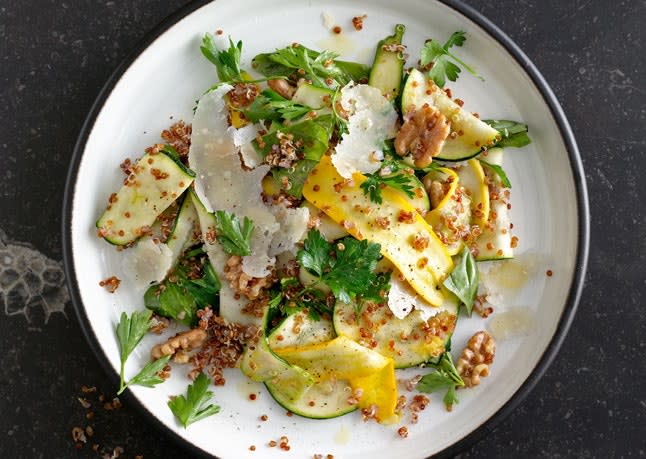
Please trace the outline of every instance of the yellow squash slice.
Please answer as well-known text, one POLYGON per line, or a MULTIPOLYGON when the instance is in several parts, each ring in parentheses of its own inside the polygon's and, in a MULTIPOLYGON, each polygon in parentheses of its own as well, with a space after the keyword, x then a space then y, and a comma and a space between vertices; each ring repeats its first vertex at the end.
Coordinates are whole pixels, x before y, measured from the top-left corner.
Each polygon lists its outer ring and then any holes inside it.
POLYGON ((328 156, 324 156, 318 165, 313 169, 303 187, 303 195, 310 202, 344 227, 351 235, 360 240, 366 239, 381 245, 381 253, 393 263, 412 287, 429 303, 434 306, 440 306, 444 299, 439 287, 452 268, 452 260, 445 247, 435 234, 432 228, 416 210, 395 190, 387 188, 382 189, 383 202, 379 204, 372 202, 359 186, 367 179, 357 172, 349 182, 339 175, 328 156))
POLYGON ((452 257, 461 251, 463 244, 461 234, 469 229, 470 224, 471 214, 471 198, 464 192, 460 185, 458 175, 451 169, 442 167, 436 170, 431 170, 424 180, 429 180, 438 181, 444 185, 448 183, 448 188, 444 196, 436 207, 426 214, 425 219, 431 225, 438 236, 446 246, 448 252, 452 257))
POLYGON ((316 381, 343 380, 348 381, 355 394, 362 393, 358 400, 358 407, 365 408, 376 407, 376 417, 379 422, 386 423, 397 422, 398 417, 395 411, 398 395, 395 376, 393 360, 361 345, 344 336, 340 336, 330 341, 306 346, 277 349, 275 352, 289 363, 305 369, 316 381))
POLYGON ((465 188, 471 199, 471 204, 472 224, 479 225, 480 228, 484 228, 489 218, 490 207, 489 192, 485 178, 485 174, 481 164, 477 159, 472 159, 468 161, 466 166, 460 167, 457 171, 460 183, 465 188))

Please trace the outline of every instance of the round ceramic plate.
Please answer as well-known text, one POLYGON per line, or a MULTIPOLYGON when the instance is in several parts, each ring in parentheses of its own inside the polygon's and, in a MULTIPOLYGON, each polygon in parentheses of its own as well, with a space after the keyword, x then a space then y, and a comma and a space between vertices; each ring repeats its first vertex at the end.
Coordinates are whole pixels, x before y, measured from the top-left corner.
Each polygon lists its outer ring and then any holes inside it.
MULTIPOLYGON (((533 387, 558 350, 576 308, 585 269, 588 240, 588 212, 584 177, 574 139, 561 109, 541 76, 518 48, 491 23, 464 5, 424 0, 342 2, 309 0, 249 1, 218 0, 212 3, 195 2, 163 23, 114 74, 99 97, 81 133, 69 174, 64 219, 65 257, 69 282, 80 322, 91 345, 112 376, 118 374, 119 352, 114 330, 120 312, 142 307, 142 295, 125 281, 114 295, 99 287, 99 280, 121 273, 121 254, 95 236, 94 223, 105 206, 108 195, 119 188, 122 178, 118 165, 125 157, 138 157, 148 145, 158 142, 159 132, 177 119, 191 120, 195 100, 216 81, 215 68, 200 54, 199 43, 204 32, 219 30, 244 43, 243 66, 256 54, 297 42, 313 48, 337 50, 347 59, 370 63, 377 40, 391 33, 395 24, 404 23, 410 61, 415 62, 425 38, 445 40, 455 30, 466 30, 468 40, 458 55, 477 68, 484 82, 463 72, 458 82, 450 85, 454 95, 464 100, 467 108, 483 117, 522 120, 529 125, 533 143, 527 148, 506 150, 505 168, 513 185, 512 216, 519 243, 517 260, 490 265, 486 275, 503 293, 491 318, 461 318, 452 345, 459 352, 473 332, 486 327, 498 337, 498 348, 491 375, 476 389, 460 391, 460 402, 450 414, 444 410, 440 396, 432 395, 432 402, 416 424, 410 424, 406 414, 400 425, 408 425, 408 439, 398 438, 397 427, 363 422, 358 412, 333 420, 311 420, 287 415, 261 386, 247 382, 237 369, 226 372, 227 385, 211 388, 222 413, 182 429, 166 405, 169 395, 184 393, 189 379, 179 366, 170 380, 153 389, 133 387, 131 401, 142 408, 147 418, 195 452, 222 458, 310 457, 314 454, 332 454, 337 458, 415 458, 454 453, 489 430, 533 387), (290 437, 291 453, 266 445, 284 435, 290 437), (336 38, 324 25, 324 13, 345 31, 336 38), (352 29, 351 17, 367 13, 362 32, 352 29), (263 413, 269 416, 269 422, 258 421, 263 413), (250 401, 249 393, 258 393, 257 401, 250 401)), ((128 361, 125 374, 132 375, 147 362, 154 339, 147 336, 128 361)))

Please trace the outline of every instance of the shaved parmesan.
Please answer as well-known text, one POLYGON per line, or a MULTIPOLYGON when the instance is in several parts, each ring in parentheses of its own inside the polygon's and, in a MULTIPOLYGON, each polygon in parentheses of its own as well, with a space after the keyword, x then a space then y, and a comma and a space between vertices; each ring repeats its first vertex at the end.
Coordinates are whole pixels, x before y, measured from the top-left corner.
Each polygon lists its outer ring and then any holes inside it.
POLYGON ((401 280, 401 276, 396 269, 391 276, 391 287, 388 296, 388 306, 392 313, 399 319, 403 319, 414 310, 419 311, 422 320, 426 321, 442 310, 451 310, 456 307, 455 302, 450 295, 445 295, 444 303, 439 308, 431 305, 422 298, 417 295, 415 291, 405 280, 401 280))
MULTIPOLYGON (((279 232, 280 226, 271 212, 261 201, 259 204, 254 205, 250 203, 244 214, 254 222, 254 230, 251 242, 251 255, 243 257, 242 264, 242 269, 245 274, 254 277, 264 277, 270 274, 271 268, 275 263, 275 258, 269 255, 269 249, 274 235, 279 232)), ((253 185, 260 186, 261 177, 253 185)), ((252 187, 250 183, 248 186, 252 187)))
POLYGON ((196 191, 208 211, 223 210, 234 213, 241 218, 246 216, 252 220, 255 228, 251 241, 252 254, 243 258, 242 269, 248 275, 254 277, 266 277, 276 259, 268 254, 273 237, 280 227, 271 211, 262 201, 262 180, 269 170, 269 165, 258 166, 250 171, 243 169, 239 154, 240 145, 252 137, 252 129, 230 129, 227 122, 227 106, 223 96, 233 87, 225 84, 204 95, 198 104, 193 123, 193 134, 189 157, 189 164, 196 173, 196 191))
POLYGON ((297 208, 288 208, 283 205, 278 205, 273 208, 276 217, 280 225, 280 230, 274 236, 271 243, 269 253, 271 255, 277 255, 284 252, 293 250, 298 242, 302 240, 308 229, 308 225, 310 214, 309 209, 305 207, 297 208))
POLYGON ((260 124, 250 124, 238 129, 231 127, 228 129, 232 136, 234 145, 240 149, 240 155, 245 166, 250 169, 255 168, 263 162, 263 158, 256 150, 253 146, 252 142, 263 128, 260 124))
POLYGON ((417 300, 417 296, 405 281, 400 280, 397 274, 393 273, 391 277, 391 286, 388 295, 388 306, 397 319, 404 319, 415 307, 417 300))
POLYGON ((136 290, 142 290, 148 287, 152 283, 162 281, 174 264, 175 258, 172 250, 165 243, 155 243, 152 238, 148 237, 141 238, 132 250, 127 251, 127 258, 123 259, 122 267, 127 279, 133 279, 136 290))
POLYGON ((335 152, 332 156, 332 162, 341 176, 349 180, 354 172, 373 173, 377 171, 383 158, 383 142, 387 139, 393 138, 396 134, 396 123, 398 116, 391 102, 383 96, 379 89, 364 84, 354 85, 350 83, 341 90, 341 107, 349 113, 348 124, 348 132, 343 135, 341 141, 336 147, 335 152))

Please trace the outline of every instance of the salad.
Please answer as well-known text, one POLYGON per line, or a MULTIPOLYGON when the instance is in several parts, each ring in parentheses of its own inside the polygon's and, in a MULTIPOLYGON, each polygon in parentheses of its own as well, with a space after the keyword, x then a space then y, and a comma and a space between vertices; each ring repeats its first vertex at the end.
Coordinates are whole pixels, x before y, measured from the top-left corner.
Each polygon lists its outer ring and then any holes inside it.
MULTIPOLYGON (((225 384, 224 369, 237 368, 251 380, 263 383, 275 401, 292 413, 309 418, 333 418, 359 409, 363 417, 384 424, 398 424, 406 402, 423 409, 429 398, 418 395, 410 403, 398 388, 397 369, 419 367, 423 376, 404 382, 410 391, 441 393, 448 410, 458 401, 459 389, 475 386, 489 373, 495 352, 495 340, 485 331, 476 333, 454 363, 450 339, 461 315, 488 314, 479 291, 478 261, 512 259, 517 242, 510 219, 510 182, 503 168, 504 148, 528 145, 527 125, 516 121, 484 119, 466 110, 445 83, 456 80, 463 69, 479 79, 478 73, 455 54, 467 39, 464 32, 454 32, 446 42, 426 40, 417 64, 406 68, 405 25, 396 25, 393 34, 378 42, 372 66, 346 61, 331 51, 315 51, 297 43, 253 57, 251 68, 241 69, 242 42, 229 39, 228 47, 215 35, 205 34, 200 51, 214 65, 219 80, 197 101, 191 125, 179 121, 161 134, 164 142, 150 147, 136 161, 123 161, 124 185, 109 197, 107 207, 96 223, 98 235, 124 252, 123 281, 141 290, 145 309, 122 315, 115 331, 121 349, 121 392, 133 384, 151 387, 162 383, 174 371, 185 371, 193 381, 184 393, 167 402, 183 427, 219 412, 208 386, 225 384), (152 349, 150 362, 137 374, 126 378, 125 361, 147 333, 164 334, 171 323, 182 324, 181 332, 161 337, 152 349)), ((122 281, 114 275, 100 283, 113 293, 122 281)))

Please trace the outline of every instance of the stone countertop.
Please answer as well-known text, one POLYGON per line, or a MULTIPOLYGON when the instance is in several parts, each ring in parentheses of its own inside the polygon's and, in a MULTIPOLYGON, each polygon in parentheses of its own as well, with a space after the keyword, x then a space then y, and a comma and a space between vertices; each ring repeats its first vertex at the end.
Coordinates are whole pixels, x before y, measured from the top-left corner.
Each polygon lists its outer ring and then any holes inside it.
MULTIPOLYGON (((0 457, 97 457, 88 445, 76 452, 70 433, 73 426, 93 424, 95 433, 88 443, 98 443, 100 452, 111 452, 120 445, 129 457, 179 457, 183 453, 128 405, 111 412, 97 405, 99 392, 111 393, 104 372, 86 344, 63 285, 60 222, 64 182, 71 153, 80 127, 103 83, 128 52, 159 21, 186 3, 178 0, 62 1, 1 2, 0 6, 0 216, 0 252, 22 262, 18 270, 10 273, 0 257, 0 285, 22 275, 25 288, 9 298, 0 292, 0 412, 0 457), (86 397, 93 405, 94 419, 89 420, 77 397, 86 397), (82 394, 83 384, 97 387, 98 393, 82 394)), ((585 289, 575 321, 556 360, 524 402, 486 438, 463 453, 460 457, 646 457, 646 373, 642 355, 646 350, 645 212, 646 186, 639 176, 646 168, 646 73, 643 57, 645 1, 610 2, 601 0, 543 1, 469 1, 516 41, 543 73, 562 104, 578 140, 588 180, 592 216, 591 253, 585 289)))

